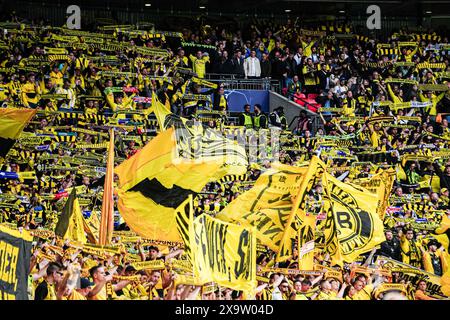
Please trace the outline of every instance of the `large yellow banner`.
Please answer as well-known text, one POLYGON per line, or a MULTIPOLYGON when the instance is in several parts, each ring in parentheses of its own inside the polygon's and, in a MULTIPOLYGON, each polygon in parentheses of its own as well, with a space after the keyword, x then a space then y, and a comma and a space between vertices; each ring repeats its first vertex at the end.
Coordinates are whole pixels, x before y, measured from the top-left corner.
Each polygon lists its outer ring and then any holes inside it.
POLYGON ((253 295, 255 289, 257 284, 256 277, 256 244, 255 229, 241 226, 224 222, 203 214, 195 219, 194 224, 195 242, 190 244, 195 256, 195 274, 197 279, 202 283, 211 282, 215 282, 219 285, 237 290, 241 290, 253 295))
POLYGON ((377 202, 378 200, 376 195, 362 188, 356 188, 349 184, 341 182, 326 172, 323 175, 325 211, 328 213, 324 231, 325 235, 325 249, 337 264, 343 264, 341 260, 351 263, 360 255, 371 250, 376 246, 385 240, 383 223, 378 215, 377 208, 377 202))
POLYGON ((261 175, 257 180, 253 188, 239 196, 216 216, 218 219, 229 222, 235 222, 245 226, 252 226, 256 227, 256 235, 259 241, 264 245, 277 252, 279 248, 286 224, 292 210, 292 205, 299 188, 302 177, 307 172, 307 167, 296 167, 278 164, 276 164, 270 169, 261 175))
POLYGON ((324 162, 314 155, 302 178, 299 182, 299 186, 297 188, 297 194, 290 214, 285 227, 277 257, 277 261, 284 261, 293 257, 293 250, 295 241, 298 237, 298 233, 305 219, 305 217, 309 209, 307 198, 311 190, 319 184, 326 169, 324 162))
POLYGON ((377 195, 378 199, 377 206, 380 219, 384 219, 385 214, 388 203, 389 196, 392 189, 396 174, 396 170, 392 169, 384 170, 382 172, 375 175, 370 178, 356 179, 352 182, 355 184, 360 186, 377 195))

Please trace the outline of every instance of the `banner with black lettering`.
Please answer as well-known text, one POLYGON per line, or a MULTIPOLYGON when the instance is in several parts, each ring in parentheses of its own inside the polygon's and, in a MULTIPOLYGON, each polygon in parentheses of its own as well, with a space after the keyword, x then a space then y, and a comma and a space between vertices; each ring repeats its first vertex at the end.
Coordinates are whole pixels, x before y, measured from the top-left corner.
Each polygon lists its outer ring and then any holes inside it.
POLYGON ((274 164, 272 168, 263 173, 256 181, 253 187, 239 196, 223 209, 216 217, 224 222, 238 223, 244 226, 255 226, 257 230, 256 236, 260 242, 276 252, 278 251, 287 222, 292 210, 292 204, 297 194, 302 177, 307 171, 308 167, 296 167, 279 164, 274 164))
POLYGON ((28 295, 27 291, 31 250, 31 243, 33 238, 28 232, 24 230, 21 232, 17 230, 13 230, 0 225, 0 300, 28 300, 28 295))
POLYGON ((396 174, 395 169, 388 169, 381 172, 369 178, 354 179, 353 183, 360 186, 377 195, 378 199, 377 209, 380 219, 384 219, 385 214, 388 203, 388 199, 393 186, 396 174))
POLYGON ((245 227, 220 221, 205 214, 203 214, 195 219, 194 224, 195 242, 190 244, 195 256, 195 274, 197 279, 202 283, 211 282, 215 282, 219 285, 237 290, 241 290, 253 295, 255 289, 257 284, 256 277, 256 239, 254 227, 245 227))
POLYGON ((425 293, 430 296, 437 299, 441 299, 445 296, 441 290, 441 277, 438 276, 412 266, 383 256, 379 256, 375 262, 378 267, 384 269, 389 270, 393 273, 397 274, 398 280, 405 280, 406 283, 410 282, 413 286, 417 286, 420 280, 426 281, 426 286, 425 293))

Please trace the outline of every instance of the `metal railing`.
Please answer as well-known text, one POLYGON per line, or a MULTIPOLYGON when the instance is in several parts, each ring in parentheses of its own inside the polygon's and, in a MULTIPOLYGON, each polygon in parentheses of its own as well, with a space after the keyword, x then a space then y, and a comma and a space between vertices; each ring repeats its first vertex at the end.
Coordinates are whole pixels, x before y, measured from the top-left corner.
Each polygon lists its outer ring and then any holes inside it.
POLYGON ((248 90, 268 90, 280 93, 282 89, 281 85, 281 81, 269 78, 259 79, 246 79, 238 76, 234 74, 223 74, 209 73, 205 75, 205 79, 212 82, 220 83, 224 84, 225 89, 229 89, 233 90, 237 89, 248 90))

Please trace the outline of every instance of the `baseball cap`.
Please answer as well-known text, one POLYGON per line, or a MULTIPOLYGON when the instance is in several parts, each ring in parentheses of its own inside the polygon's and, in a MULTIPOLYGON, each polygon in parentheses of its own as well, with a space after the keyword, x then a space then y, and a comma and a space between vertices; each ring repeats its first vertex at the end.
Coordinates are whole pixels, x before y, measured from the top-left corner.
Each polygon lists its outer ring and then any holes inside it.
POLYGON ((429 241, 427 245, 428 248, 433 245, 437 246, 435 247, 440 247, 441 244, 435 239, 433 239, 429 241))
POLYGON ((440 194, 442 194, 448 191, 448 189, 446 188, 442 188, 440 192, 442 193, 440 194))
POLYGON ((148 247, 149 252, 151 250, 155 250, 159 252, 159 248, 155 246, 152 245, 148 247))
POLYGON ((81 278, 80 281, 80 288, 83 289, 84 289, 88 287, 93 286, 96 284, 92 282, 87 278, 81 278))

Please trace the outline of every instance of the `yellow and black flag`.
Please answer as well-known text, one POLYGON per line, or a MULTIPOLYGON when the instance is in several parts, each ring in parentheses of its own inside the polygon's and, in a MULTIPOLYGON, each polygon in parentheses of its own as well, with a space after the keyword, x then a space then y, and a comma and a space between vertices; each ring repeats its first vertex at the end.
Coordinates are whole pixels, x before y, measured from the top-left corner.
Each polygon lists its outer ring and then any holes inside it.
MULTIPOLYGON (((438 227, 431 233, 433 237, 434 238, 439 242, 442 244, 445 249, 446 252, 448 253, 450 248, 450 216, 446 214, 445 213, 442 217, 438 227)), ((448 254, 446 255, 447 260, 447 264, 450 265, 450 255, 448 254)))
POLYGON ((87 242, 86 236, 84 232, 84 227, 83 216, 80 207, 78 199, 76 195, 76 188, 73 188, 66 202, 55 228, 55 234, 63 239, 67 239, 83 243, 87 242))
POLYGON ((309 210, 307 197, 311 190, 321 183, 323 174, 326 170, 325 164, 318 157, 313 156, 305 173, 302 177, 301 181, 299 181, 299 185, 293 206, 287 220, 285 229, 283 233, 282 238, 277 256, 277 261, 285 261, 293 257, 293 250, 295 241, 298 237, 300 228, 307 219, 305 218, 309 210))
POLYGON ((192 193, 179 207, 176 211, 176 216, 177 228, 180 236, 183 240, 184 244, 184 251, 190 264, 193 266, 195 265, 192 250, 191 243, 194 239, 193 219, 193 198, 192 193))
POLYGON ((377 209, 380 219, 385 219, 384 218, 388 204, 388 200, 395 180, 396 172, 394 169, 388 169, 376 174, 372 177, 368 178, 357 179, 353 180, 353 184, 360 186, 377 195, 378 198, 377 209))
POLYGON ((271 169, 262 174, 256 181, 252 188, 239 196, 223 209, 216 217, 221 220, 227 222, 238 223, 245 226, 255 226, 257 238, 260 242, 276 252, 278 252, 280 244, 292 207, 295 198, 302 178, 308 169, 307 167, 297 167, 279 164, 274 164, 271 169))
POLYGON ((219 285, 237 290, 241 290, 252 296, 257 285, 256 276, 256 240, 254 227, 246 227, 235 224, 227 223, 203 214, 195 219, 194 224, 195 241, 193 243, 193 253, 195 257, 195 275, 201 283, 211 282, 215 282, 219 285))
POLYGON ((316 221, 316 217, 312 214, 308 213, 302 218, 304 219, 300 222, 300 226, 298 234, 298 269, 308 271, 314 270, 314 257, 315 241, 316 221))
POLYGON ((324 199, 324 209, 327 215, 324 231, 325 245, 325 251, 330 254, 332 260, 332 264, 342 265, 344 261, 350 263, 356 260, 358 256, 371 250, 385 240, 383 222, 380 218, 377 211, 378 199, 376 195, 361 187, 341 182, 326 171, 323 176, 324 199))
POLYGON ((0 108, 0 157, 5 157, 27 124, 33 117, 36 113, 36 110, 32 109, 18 108, 0 108))
POLYGON ((224 163, 213 161, 204 162, 197 160, 180 159, 177 155, 174 129, 171 128, 160 133, 145 146, 134 155, 114 169, 119 178, 118 197, 119 195, 118 208, 123 218, 133 231, 143 237, 154 239, 179 242, 183 240, 177 231, 176 213, 177 209, 189 196, 200 192, 207 183, 216 179, 217 173, 224 163))
POLYGON ((149 111, 149 113, 154 112, 154 113, 157 118, 158 123, 161 131, 162 131, 166 129, 171 125, 168 123, 166 123, 166 118, 169 116, 168 121, 172 114, 169 107, 168 109, 167 106, 161 103, 157 97, 156 93, 152 93, 152 105, 149 111))
POLYGON ((153 93, 152 102, 152 109, 157 118, 161 130, 166 130, 173 127, 177 143, 176 146, 176 151, 179 156, 185 159, 207 161, 214 161, 222 163, 221 169, 218 173, 218 179, 226 175, 240 175, 246 173, 248 163, 245 148, 239 145, 238 142, 226 138, 219 132, 206 127, 200 122, 180 117, 170 112, 158 99, 153 93))
POLYGON ((25 230, 20 231, 11 229, 7 227, 0 225, 0 300, 28 300, 28 281, 30 260, 33 237, 25 230))
POLYGON ((97 212, 93 210, 89 218, 83 218, 83 224, 84 230, 86 234, 88 242, 95 244, 98 244, 99 240, 100 221, 98 217, 97 212))

